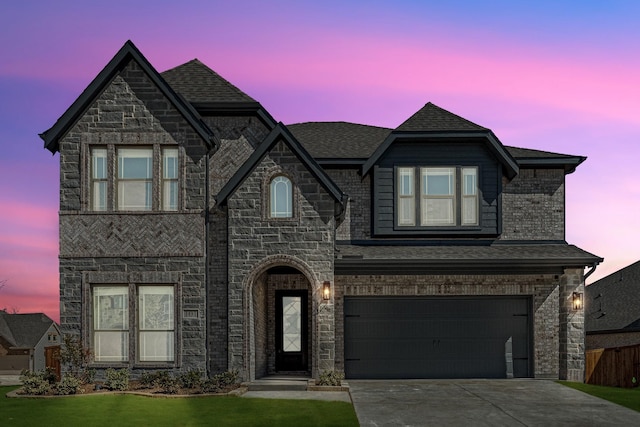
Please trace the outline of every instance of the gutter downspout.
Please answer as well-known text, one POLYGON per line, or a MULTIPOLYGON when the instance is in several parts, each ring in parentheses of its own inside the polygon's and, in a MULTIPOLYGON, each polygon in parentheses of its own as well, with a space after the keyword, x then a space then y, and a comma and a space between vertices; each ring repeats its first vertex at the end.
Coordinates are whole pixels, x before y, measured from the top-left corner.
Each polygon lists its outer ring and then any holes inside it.
POLYGON ((210 359, 211 355, 209 350, 210 332, 209 305, 209 277, 210 255, 209 247, 210 241, 210 214, 209 209, 210 203, 210 190, 209 173, 211 156, 209 151, 206 156, 205 171, 205 204, 204 208, 205 232, 205 268, 204 272, 205 282, 205 287, 204 291, 205 299, 205 332, 205 364, 206 362, 205 371, 208 379, 210 376, 210 359))
POLYGON ((585 284, 586 287, 586 281, 588 277, 594 273, 597 268, 598 264, 599 263, 593 263, 592 267, 591 265, 591 270, 590 270, 585 274, 583 278, 583 281, 585 284))

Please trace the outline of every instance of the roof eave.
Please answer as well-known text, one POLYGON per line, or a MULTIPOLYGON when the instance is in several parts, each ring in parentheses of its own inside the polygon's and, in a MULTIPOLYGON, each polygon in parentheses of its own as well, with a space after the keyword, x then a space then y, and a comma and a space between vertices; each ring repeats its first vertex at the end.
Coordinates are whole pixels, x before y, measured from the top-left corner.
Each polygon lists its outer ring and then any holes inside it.
POLYGON ((517 162, 521 167, 548 168, 555 168, 561 166, 564 168, 565 174, 570 174, 574 172, 580 164, 586 161, 587 157, 577 156, 571 156, 573 157, 551 158, 517 158, 517 162))
POLYGON ((206 143, 208 148, 217 147, 217 142, 212 131, 207 127, 196 112, 188 103, 178 96, 131 41, 127 40, 124 45, 92 81, 52 127, 39 135, 44 141, 44 147, 54 154, 59 150, 59 140, 77 121, 86 111, 95 99, 122 68, 132 59, 136 61, 150 78, 183 116, 206 143))
POLYGON ((506 176, 511 179, 519 173, 519 167, 518 163, 505 148, 492 131, 488 130, 480 130, 476 131, 436 131, 414 132, 403 132, 393 131, 377 149, 365 163, 362 168, 362 176, 366 175, 373 166, 383 155, 395 140, 414 140, 426 138, 440 139, 441 138, 484 138, 488 141, 490 149, 505 167, 504 170, 506 176))

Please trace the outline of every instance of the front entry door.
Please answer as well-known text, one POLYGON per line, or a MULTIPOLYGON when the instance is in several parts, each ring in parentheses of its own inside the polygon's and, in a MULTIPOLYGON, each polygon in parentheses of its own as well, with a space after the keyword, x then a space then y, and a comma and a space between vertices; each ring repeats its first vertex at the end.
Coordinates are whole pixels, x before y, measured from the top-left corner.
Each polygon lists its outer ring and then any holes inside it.
POLYGON ((276 371, 308 371, 307 361, 308 359, 307 348, 307 291, 276 291, 276 371))

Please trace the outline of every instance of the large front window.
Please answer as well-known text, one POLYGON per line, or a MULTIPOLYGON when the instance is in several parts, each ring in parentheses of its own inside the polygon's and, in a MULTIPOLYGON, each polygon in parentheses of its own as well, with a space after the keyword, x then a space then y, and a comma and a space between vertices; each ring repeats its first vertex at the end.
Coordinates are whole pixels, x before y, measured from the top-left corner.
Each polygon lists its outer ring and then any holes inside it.
POLYGON ((437 167, 397 167, 396 172, 396 201, 397 223, 398 227, 450 227, 479 225, 478 190, 478 167, 437 167), (417 195, 414 188, 419 188, 417 195))
POLYGON ((131 291, 129 285, 97 285, 92 287, 93 309, 93 340, 94 361, 102 363, 129 362, 131 353, 130 349, 136 349, 135 360, 139 362, 173 362, 175 358, 175 288, 171 285, 139 285, 131 291), (130 313, 137 311, 134 324, 131 328, 129 323, 130 313), (137 307, 134 303, 136 299, 130 292, 137 293, 137 307), (137 331, 136 335, 129 334, 131 329, 137 331))

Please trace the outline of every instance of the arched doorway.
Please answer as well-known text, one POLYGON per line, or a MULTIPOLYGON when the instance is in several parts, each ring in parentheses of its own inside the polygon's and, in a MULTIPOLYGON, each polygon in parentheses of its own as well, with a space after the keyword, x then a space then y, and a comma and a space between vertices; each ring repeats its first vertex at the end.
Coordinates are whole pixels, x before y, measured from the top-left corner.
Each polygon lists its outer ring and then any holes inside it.
POLYGON ((247 307, 250 313, 248 325, 248 342, 249 379, 257 379, 268 375, 279 374, 311 375, 313 363, 313 341, 314 319, 312 315, 314 300, 312 283, 309 278, 310 274, 302 265, 294 266, 280 262, 264 266, 259 273, 254 274, 255 279, 249 284, 247 307))

